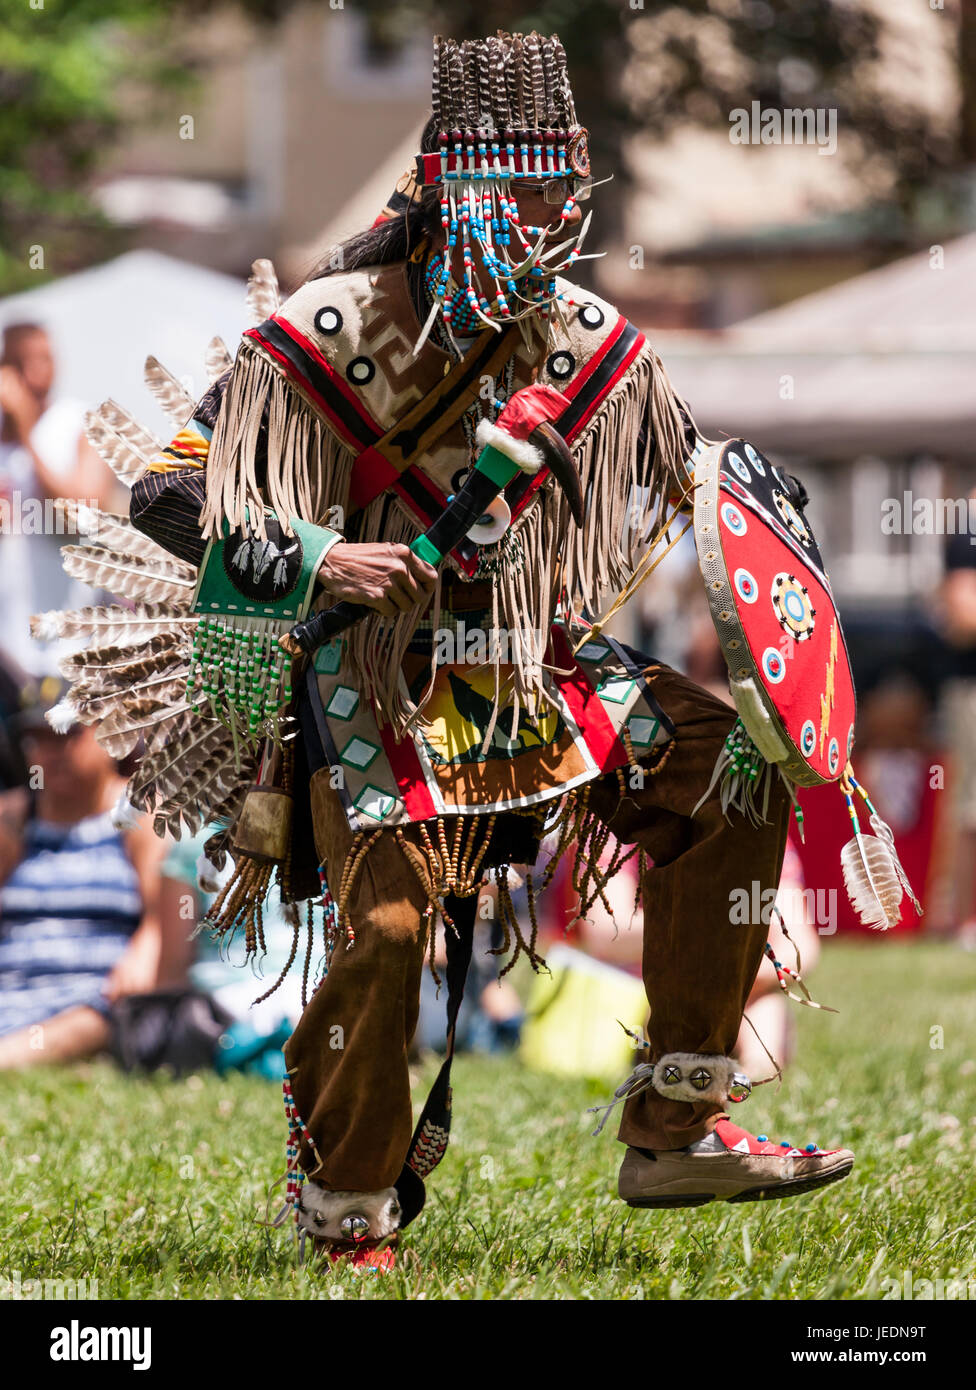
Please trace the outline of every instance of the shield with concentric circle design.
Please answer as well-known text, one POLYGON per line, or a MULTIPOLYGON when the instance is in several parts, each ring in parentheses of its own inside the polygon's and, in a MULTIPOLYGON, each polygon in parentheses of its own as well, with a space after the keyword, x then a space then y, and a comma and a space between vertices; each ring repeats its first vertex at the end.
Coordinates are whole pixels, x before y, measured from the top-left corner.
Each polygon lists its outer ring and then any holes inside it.
POLYGON ((695 461, 694 528, 699 561, 714 623, 729 668, 733 695, 743 724, 762 754, 799 785, 814 785, 840 778, 854 744, 855 694, 845 642, 820 552, 804 512, 805 496, 797 482, 742 439, 708 447, 695 461))

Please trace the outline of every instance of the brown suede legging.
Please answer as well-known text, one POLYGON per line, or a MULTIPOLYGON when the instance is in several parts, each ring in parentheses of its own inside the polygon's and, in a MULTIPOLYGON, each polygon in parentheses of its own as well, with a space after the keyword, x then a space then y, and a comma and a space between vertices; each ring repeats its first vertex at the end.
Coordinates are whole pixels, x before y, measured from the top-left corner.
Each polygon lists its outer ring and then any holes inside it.
MULTIPOLYGON (((643 977, 651 1012, 647 1032, 653 1060, 669 1050, 729 1055, 736 1041, 744 1006, 760 965, 768 927, 730 921, 733 890, 767 889, 777 887, 785 846, 789 801, 778 777, 770 797, 767 822, 757 827, 736 811, 724 818, 716 791, 693 817, 692 812, 707 786, 735 713, 670 667, 648 667, 653 695, 675 726, 675 745, 662 766, 622 800, 616 774, 593 783, 588 805, 623 843, 638 843, 653 861, 642 884, 644 920, 643 977)), ((391 831, 380 836, 364 860, 352 913, 357 942, 352 950, 337 946, 328 975, 313 996, 285 1050, 296 1102, 324 1160, 314 1179, 331 1190, 376 1191, 397 1181, 413 1132, 406 1052, 417 1022, 425 945, 424 896, 391 831)), ((625 1143, 648 1149, 678 1149, 707 1134, 723 1111, 714 1102, 682 1103, 645 1091, 625 1105, 618 1137, 625 1143)), ((352 835, 325 768, 312 778, 312 803, 316 844, 331 881, 337 884, 352 835)))

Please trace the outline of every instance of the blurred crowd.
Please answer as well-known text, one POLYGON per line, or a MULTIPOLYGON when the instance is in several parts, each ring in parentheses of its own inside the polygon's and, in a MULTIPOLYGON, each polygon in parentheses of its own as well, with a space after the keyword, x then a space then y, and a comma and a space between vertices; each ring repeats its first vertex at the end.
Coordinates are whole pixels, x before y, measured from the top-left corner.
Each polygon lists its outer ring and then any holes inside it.
MULTIPOLYGON (((52 348, 42 325, 17 322, 4 330, 0 369, 0 1068, 60 1062, 108 1051, 124 1066, 238 1066, 278 1078, 281 1048, 302 1008, 297 978, 256 1008, 250 1005, 263 986, 193 934, 204 905, 196 880, 197 843, 159 839, 147 817, 119 830, 112 818, 129 769, 106 754, 89 726, 46 718, 60 698, 59 649, 31 641, 28 620, 35 613, 102 600, 63 574, 53 499, 66 497, 109 508, 120 506, 115 479, 84 438, 85 403, 58 398, 52 348)), ((906 868, 929 912, 921 921, 909 909, 898 932, 921 932, 973 946, 976 932, 976 546, 958 535, 947 546, 943 587, 933 596, 923 666, 902 650, 897 660, 875 662, 862 688, 855 767, 895 832, 906 868)), ((499 977, 498 932, 489 886, 478 919, 475 956, 459 1027, 459 1045, 490 1052, 522 1046, 526 1062, 558 1069, 616 1072, 624 1034, 615 1030, 604 1062, 587 1013, 642 1027, 644 1008, 639 976, 642 924, 635 902, 636 862, 633 858, 583 920, 577 919, 571 874, 561 873, 543 902, 542 931, 553 974, 533 981, 499 977)), ((779 904, 789 940, 771 926, 773 954, 792 963, 797 950, 808 976, 824 937, 862 930, 847 907, 838 864, 846 826, 836 787, 803 794, 807 841, 791 833, 779 904)), ((642 592, 635 645, 680 668, 727 700, 726 676, 688 537, 642 592)), ((757 979, 737 1051, 746 1069, 758 1075, 789 1059, 793 1041, 780 980, 768 960, 757 979)), ((444 1049, 445 1000, 426 977, 415 1051, 444 1049)), ((271 904, 266 928, 269 944, 262 975, 273 981, 287 957, 293 931, 280 905, 271 904)), ((859 635, 852 634, 852 656, 857 673, 859 635)))

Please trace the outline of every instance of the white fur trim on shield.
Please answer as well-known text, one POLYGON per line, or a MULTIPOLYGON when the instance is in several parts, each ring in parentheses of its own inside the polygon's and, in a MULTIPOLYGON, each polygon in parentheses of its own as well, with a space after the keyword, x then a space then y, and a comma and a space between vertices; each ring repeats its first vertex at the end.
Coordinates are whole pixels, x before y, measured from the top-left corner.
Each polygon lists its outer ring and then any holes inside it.
POLYGON ((737 710, 747 732, 758 750, 767 761, 774 763, 786 760, 789 752, 763 703, 758 689, 752 678, 741 680, 730 680, 730 686, 737 710))
POLYGON ((708 1101, 724 1104, 731 1099, 745 1099, 744 1095, 734 1096, 732 1088, 750 1090, 751 1086, 744 1074, 738 1071, 732 1059, 723 1055, 697 1054, 676 1052, 663 1055, 654 1065, 651 1084, 659 1094, 669 1099, 689 1102, 708 1101))
POLYGON ((490 445, 516 463, 521 471, 531 475, 535 474, 545 461, 542 452, 527 440, 517 439, 487 419, 481 419, 476 430, 476 441, 482 449, 490 445))

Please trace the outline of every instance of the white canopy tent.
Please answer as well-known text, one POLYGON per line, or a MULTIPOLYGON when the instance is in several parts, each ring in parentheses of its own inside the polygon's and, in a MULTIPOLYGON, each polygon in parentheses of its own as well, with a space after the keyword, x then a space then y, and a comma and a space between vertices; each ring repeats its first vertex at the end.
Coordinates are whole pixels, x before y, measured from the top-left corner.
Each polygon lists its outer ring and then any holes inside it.
POLYGON ((146 356, 153 353, 197 398, 207 388, 203 353, 214 334, 223 337, 232 354, 248 321, 245 305, 246 285, 235 278, 149 250, 135 250, 103 264, 0 300, 0 326, 17 321, 35 321, 47 328, 57 353, 58 369, 55 396, 81 400, 92 407, 111 395, 146 425, 165 435, 169 424, 142 380, 146 356))

